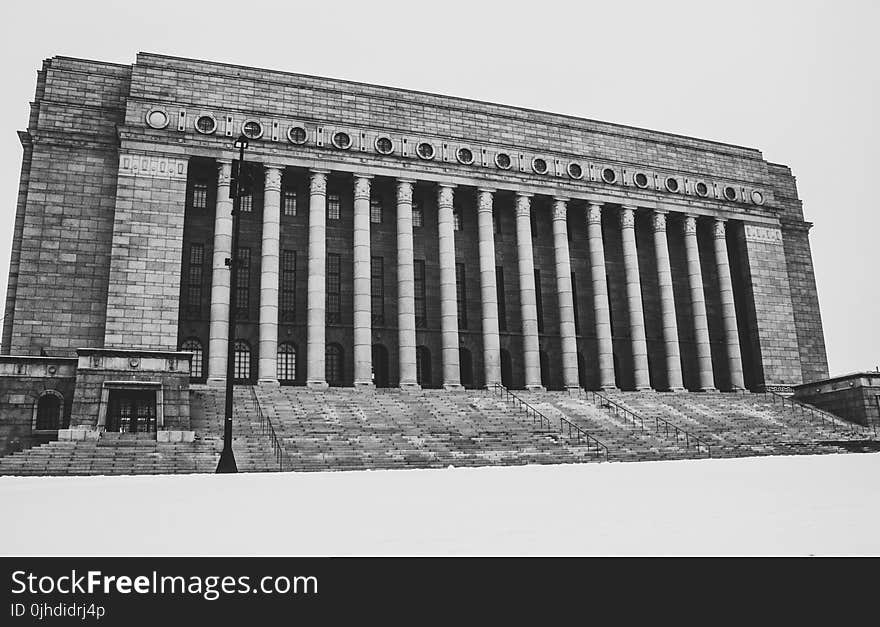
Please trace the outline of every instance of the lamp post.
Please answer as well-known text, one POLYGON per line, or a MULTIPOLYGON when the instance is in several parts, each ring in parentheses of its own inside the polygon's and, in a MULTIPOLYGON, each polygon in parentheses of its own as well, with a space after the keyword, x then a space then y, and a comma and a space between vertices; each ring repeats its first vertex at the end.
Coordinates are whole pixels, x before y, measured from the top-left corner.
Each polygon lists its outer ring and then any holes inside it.
POLYGON ((235 371, 235 332, 237 276, 236 277, 237 259, 239 215, 241 198, 244 187, 244 151, 248 146, 248 138, 242 134, 233 144, 239 151, 239 158, 237 166, 233 168, 230 192, 233 199, 232 220, 231 255, 226 261, 230 269, 230 290, 229 301, 227 363, 225 401, 224 437, 223 446, 216 473, 238 473, 232 445, 233 386, 235 371))

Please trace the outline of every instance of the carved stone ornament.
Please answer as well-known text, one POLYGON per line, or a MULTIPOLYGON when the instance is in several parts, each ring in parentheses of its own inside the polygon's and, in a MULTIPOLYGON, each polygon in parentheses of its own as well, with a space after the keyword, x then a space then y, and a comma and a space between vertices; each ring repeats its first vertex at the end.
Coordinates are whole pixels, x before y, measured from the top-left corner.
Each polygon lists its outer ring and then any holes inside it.
POLYGON ((726 229, 724 220, 716 219, 714 225, 714 239, 726 239, 726 229))
POLYGON ((697 230, 696 217, 694 216, 686 216, 684 224, 684 233, 687 235, 696 235, 697 230))
POLYGON ((665 232, 667 224, 666 214, 661 212, 655 212, 653 216, 653 227, 655 232, 665 232))
POLYGON ((626 229, 630 228, 634 228, 634 213, 632 209, 625 208, 621 210, 620 217, 620 221, 621 227, 626 229))
POLYGON ((218 174, 218 186, 229 186, 231 182, 231 162, 226 161, 222 161, 217 164, 218 174))
POLYGON ((597 204, 590 204, 587 211, 587 216, 588 224, 596 224, 601 225, 601 205, 597 204))
POLYGON ((354 193, 354 197, 357 199, 370 199, 370 190, 371 186, 370 181, 370 177, 360 176, 355 176, 354 193))
POLYGON ((281 189, 281 185, 282 171, 280 167, 276 166, 267 166, 265 178, 265 189, 277 191, 281 189))
POLYGON ((516 213, 517 217, 529 217, 531 208, 531 196, 526 194, 517 194, 516 201, 516 213))
POLYGON ((480 190, 478 197, 478 211, 483 212, 491 212, 493 208, 493 192, 486 190, 480 190))
POLYGON ((565 221, 567 217, 567 201, 563 200, 555 200, 553 207, 553 220, 558 221, 560 220, 565 221))
POLYGON ((453 204, 453 187, 444 185, 441 185, 438 189, 438 207, 451 207, 453 204))
POLYGON ((412 203, 413 184, 411 182, 399 180, 397 184, 397 201, 398 205, 404 205, 412 203))
POLYGON ((326 195, 327 176, 326 173, 312 171, 310 179, 310 193, 313 195, 326 195))

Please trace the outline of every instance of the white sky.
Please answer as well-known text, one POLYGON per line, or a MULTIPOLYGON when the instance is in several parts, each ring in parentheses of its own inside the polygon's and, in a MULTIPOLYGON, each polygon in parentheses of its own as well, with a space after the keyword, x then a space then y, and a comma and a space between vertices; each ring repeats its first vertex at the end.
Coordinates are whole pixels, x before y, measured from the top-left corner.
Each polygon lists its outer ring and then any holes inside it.
POLYGON ((876 249, 880 218, 873 185, 880 167, 879 105, 880 4, 872 1, 743 1, 714 4, 703 2, 551 2, 329 2, 189 2, 154 0, 148 3, 83 1, 4 4, 0 35, 4 93, 0 107, 0 289, 5 293, 21 155, 16 130, 25 129, 40 61, 56 54, 131 64, 139 50, 360 81, 497 102, 659 130, 758 148, 768 160, 792 166, 808 220, 815 223, 811 238, 831 374, 870 369, 880 364, 880 288, 868 252, 876 249))
POLYGON ((877 520, 880 509, 880 453, 684 461, 392 471, 116 477, 0 477, 0 501, 13 516, 0 516, 0 555, 648 555, 880 555, 877 520), (77 521, 74 534, 57 532, 60 513, 77 521))

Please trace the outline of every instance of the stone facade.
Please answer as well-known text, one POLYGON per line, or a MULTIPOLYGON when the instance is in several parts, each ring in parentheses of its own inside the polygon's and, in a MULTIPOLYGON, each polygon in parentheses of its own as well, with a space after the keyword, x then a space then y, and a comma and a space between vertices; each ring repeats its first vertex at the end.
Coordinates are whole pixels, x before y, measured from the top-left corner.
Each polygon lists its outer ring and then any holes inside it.
POLYGON ((880 426, 880 371, 850 374, 806 383, 794 388, 794 397, 799 400, 814 405, 848 420, 863 425, 873 427, 875 433, 880 426))
MULTIPOLYGON (((78 349, 194 350, 194 378, 216 382, 225 379, 231 220, 229 178, 233 140, 246 130, 251 136, 245 158, 255 166, 254 189, 240 217, 237 304, 240 378, 255 382, 324 385, 331 370, 334 384, 477 387, 499 378, 508 386, 728 389, 794 385, 828 373, 807 233, 793 177, 787 167, 769 163, 754 149, 506 106, 342 81, 142 53, 131 67, 57 57, 43 63, 28 131, 21 133, 24 152, 2 352, 73 356, 78 349)), ((94 410, 77 404, 73 421, 95 421, 94 410)), ((81 403, 95 402, 92 389, 81 403)))

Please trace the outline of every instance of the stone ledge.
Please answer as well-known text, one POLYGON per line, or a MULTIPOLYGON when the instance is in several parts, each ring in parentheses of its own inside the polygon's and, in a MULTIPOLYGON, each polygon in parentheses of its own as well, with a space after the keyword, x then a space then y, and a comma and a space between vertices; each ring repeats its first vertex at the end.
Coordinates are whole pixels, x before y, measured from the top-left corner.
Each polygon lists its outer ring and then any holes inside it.
POLYGON ((59 441, 97 441, 100 436, 100 430, 89 428, 70 428, 66 429, 58 429, 58 437, 59 441))
POLYGON ((156 431, 156 438, 159 443, 187 442, 186 443, 194 442, 195 436, 195 431, 171 430, 156 431))

